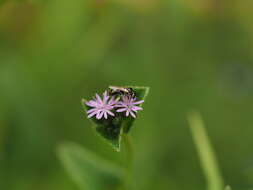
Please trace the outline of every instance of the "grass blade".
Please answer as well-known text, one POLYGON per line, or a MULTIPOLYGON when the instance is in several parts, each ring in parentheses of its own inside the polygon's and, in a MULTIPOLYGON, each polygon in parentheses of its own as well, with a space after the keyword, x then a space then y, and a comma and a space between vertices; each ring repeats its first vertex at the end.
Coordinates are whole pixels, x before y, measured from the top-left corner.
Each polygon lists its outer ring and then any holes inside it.
POLYGON ((204 125, 204 124, 200 115, 198 112, 192 112, 188 115, 188 119, 190 128, 192 135, 201 163, 202 168, 205 174, 208 185, 208 190, 222 190, 224 189, 224 185, 221 173, 220 173, 218 165, 216 158, 215 153, 212 147, 206 131, 204 125))

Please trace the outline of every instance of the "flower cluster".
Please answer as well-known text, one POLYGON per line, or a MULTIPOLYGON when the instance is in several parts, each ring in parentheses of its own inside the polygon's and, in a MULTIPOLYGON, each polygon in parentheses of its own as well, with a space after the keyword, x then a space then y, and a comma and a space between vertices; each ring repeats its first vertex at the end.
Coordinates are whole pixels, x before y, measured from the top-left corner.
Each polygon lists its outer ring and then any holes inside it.
POLYGON ((90 108, 87 112, 88 118, 94 117, 95 116, 98 120, 103 118, 108 119, 109 115, 113 117, 114 117, 116 112, 125 112, 125 116, 127 117, 131 115, 132 117, 136 118, 136 115, 137 111, 142 110, 142 108, 136 105, 142 104, 145 100, 139 100, 138 102, 137 98, 127 94, 123 95, 118 99, 117 99, 113 96, 109 96, 107 91, 104 91, 102 99, 97 93, 94 99, 86 102, 86 105, 90 107, 90 108))

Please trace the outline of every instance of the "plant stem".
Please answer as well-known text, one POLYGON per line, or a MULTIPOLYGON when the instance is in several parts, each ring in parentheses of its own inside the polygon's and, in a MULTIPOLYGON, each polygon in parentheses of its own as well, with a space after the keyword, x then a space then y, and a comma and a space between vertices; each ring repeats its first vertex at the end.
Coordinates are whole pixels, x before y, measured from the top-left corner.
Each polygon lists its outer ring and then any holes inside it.
POLYGON ((126 189, 137 189, 135 188, 134 187, 134 183, 132 177, 133 160, 134 153, 133 150, 133 146, 131 138, 132 137, 126 134, 123 134, 122 137, 123 142, 125 151, 124 150, 125 154, 126 170, 126 178, 125 185, 126 189))
POLYGON ((131 136, 124 134, 121 136, 123 137, 123 141, 125 146, 126 162, 127 167, 129 171, 131 170, 133 162, 133 147, 132 143, 131 136))

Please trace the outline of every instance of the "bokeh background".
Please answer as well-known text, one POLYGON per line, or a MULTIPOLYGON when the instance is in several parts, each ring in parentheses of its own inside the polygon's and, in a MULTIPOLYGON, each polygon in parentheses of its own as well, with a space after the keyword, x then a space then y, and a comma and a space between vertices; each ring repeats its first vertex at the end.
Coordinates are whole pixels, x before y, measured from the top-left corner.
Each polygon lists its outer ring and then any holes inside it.
POLYGON ((94 134, 80 104, 81 97, 90 97, 97 91, 101 93, 109 85, 139 85, 152 87, 144 108, 131 132, 135 146, 135 171, 137 189, 142 190, 203 190, 207 185, 191 135, 186 117, 188 112, 193 109, 198 110, 203 118, 218 159, 219 165, 226 183, 231 185, 236 190, 249 190, 253 188, 253 116, 253 53, 253 5, 252 0, 98 0, 0 0, 0 190, 7 190, 78 190, 76 184, 72 181, 64 170, 56 155, 57 146, 65 141, 76 142, 99 155, 118 164, 122 163, 120 154, 115 152, 94 134))

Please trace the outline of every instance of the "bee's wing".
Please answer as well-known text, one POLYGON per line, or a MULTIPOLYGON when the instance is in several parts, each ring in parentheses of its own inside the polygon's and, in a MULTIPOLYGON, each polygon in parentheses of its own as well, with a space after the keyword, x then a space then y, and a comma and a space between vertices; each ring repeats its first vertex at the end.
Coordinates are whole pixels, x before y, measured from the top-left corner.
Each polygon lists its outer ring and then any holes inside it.
POLYGON ((120 87, 114 86, 109 86, 109 89, 114 90, 118 89, 120 87))
POLYGON ((109 89, 113 90, 117 91, 115 90, 125 91, 125 88, 124 87, 114 86, 109 86, 109 89))

